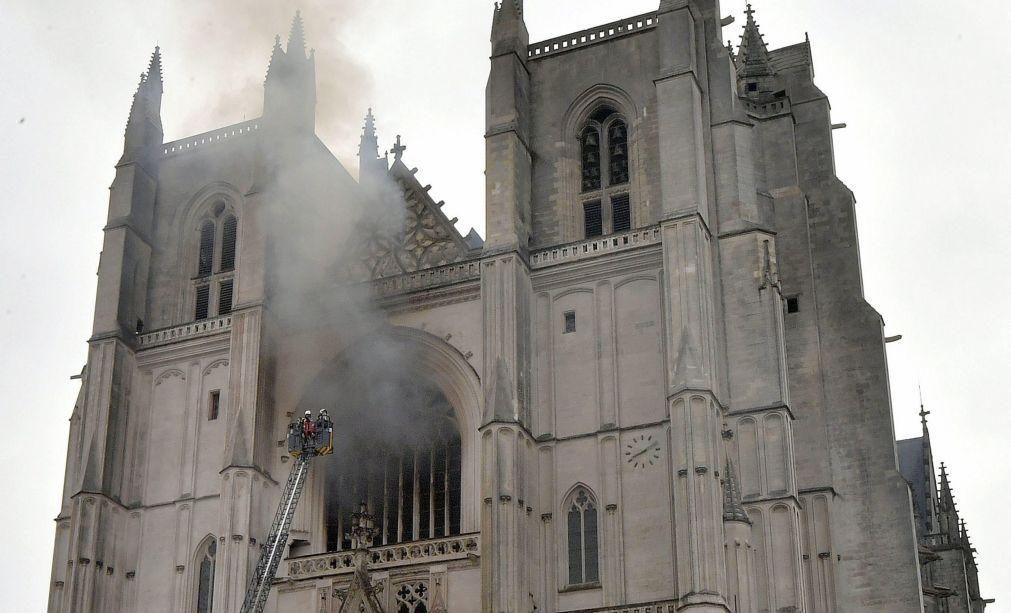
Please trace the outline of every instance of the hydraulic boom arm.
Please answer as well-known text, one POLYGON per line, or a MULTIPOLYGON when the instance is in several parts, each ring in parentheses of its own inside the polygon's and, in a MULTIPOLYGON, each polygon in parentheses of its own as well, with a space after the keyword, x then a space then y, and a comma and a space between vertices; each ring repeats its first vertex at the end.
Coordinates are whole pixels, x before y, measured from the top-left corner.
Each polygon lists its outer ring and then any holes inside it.
POLYGON ((305 483, 310 460, 317 455, 327 455, 332 453, 332 425, 324 411, 314 423, 307 414, 306 419, 289 426, 289 451, 295 460, 284 489, 267 538, 261 549, 259 558, 245 595, 241 613, 262 613, 268 597, 289 537, 291 524, 305 483))

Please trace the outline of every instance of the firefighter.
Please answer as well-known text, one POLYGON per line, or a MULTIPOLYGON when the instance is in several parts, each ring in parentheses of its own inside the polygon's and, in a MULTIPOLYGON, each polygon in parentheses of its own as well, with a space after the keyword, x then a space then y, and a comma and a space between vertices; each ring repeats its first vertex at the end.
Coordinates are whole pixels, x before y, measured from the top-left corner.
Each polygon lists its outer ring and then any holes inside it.
POLYGON ((309 447, 315 438, 316 430, 315 422, 313 421, 311 411, 306 410, 302 422, 302 433, 305 447, 309 447))

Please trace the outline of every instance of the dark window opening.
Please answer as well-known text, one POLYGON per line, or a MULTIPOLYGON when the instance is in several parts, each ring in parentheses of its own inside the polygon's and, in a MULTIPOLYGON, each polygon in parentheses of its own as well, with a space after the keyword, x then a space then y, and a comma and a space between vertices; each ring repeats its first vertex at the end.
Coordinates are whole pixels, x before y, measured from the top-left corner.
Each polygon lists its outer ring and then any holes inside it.
POLYGON ((213 609, 213 592, 215 565, 216 547, 216 541, 211 540, 207 546, 199 563, 198 572, 197 603, 196 609, 197 613, 210 613, 213 609))
POLYGON ((204 276, 208 275, 212 272, 215 234, 215 227, 213 222, 208 220, 203 223, 200 230, 200 238, 198 258, 198 276, 204 276))
POLYGON ((755 82, 749 82, 747 85, 747 91, 750 92, 757 92, 758 90, 758 84, 755 82))
POLYGON ((233 280, 229 279, 221 282, 219 292, 218 315, 226 315, 232 313, 233 301, 233 280))
POLYGON ((575 312, 572 311, 564 313, 564 333, 567 334, 576 332, 576 317, 575 312))
POLYGON ((582 181, 582 192, 600 189, 601 185, 600 133, 595 127, 588 127, 583 133, 581 141, 582 181))
MULTIPOLYGON (((344 444, 347 461, 326 476, 326 544, 328 551, 347 551, 351 545, 348 533, 352 514, 364 502, 375 519, 376 533, 374 547, 461 534, 461 441, 451 407, 439 393, 433 393, 414 414, 419 420, 410 431, 389 427, 388 440, 373 440, 344 444)), ((366 415, 346 415, 352 421, 368 420, 366 415)))
POLYGON ((787 306, 787 312, 791 314, 798 313, 800 310, 799 297, 794 296, 786 298, 787 306))
POLYGON ((584 223, 585 237, 588 238, 600 236, 603 234, 603 225, 601 205, 601 200, 592 201, 584 203, 584 223))
POLYGON ((616 195, 611 198, 614 232, 623 232, 631 229, 631 219, 629 195, 627 193, 616 195))
POLYGON ((233 216, 228 216, 223 223, 222 236, 222 246, 220 270, 224 272, 234 270, 235 266, 237 233, 237 219, 233 216))
POLYGON ((627 183, 629 179, 628 138, 626 125, 623 121, 617 120, 612 123, 608 129, 610 173, 608 180, 608 185, 618 185, 627 183))
POLYGON ((217 390, 210 392, 208 412, 208 421, 214 421, 218 419, 220 411, 220 390, 217 390))
POLYGON ((208 285, 204 285, 197 287, 196 292, 195 310, 194 317, 197 320, 203 320, 208 318, 209 314, 210 286, 208 285))

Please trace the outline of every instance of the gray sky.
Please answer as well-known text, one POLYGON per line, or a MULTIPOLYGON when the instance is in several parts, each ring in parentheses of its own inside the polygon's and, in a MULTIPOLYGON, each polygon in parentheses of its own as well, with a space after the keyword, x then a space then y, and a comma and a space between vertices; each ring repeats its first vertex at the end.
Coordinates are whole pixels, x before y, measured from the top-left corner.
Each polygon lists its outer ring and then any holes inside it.
MULTIPOLYGON (((54 515, 58 512, 68 424, 79 383, 68 380, 85 363, 106 204, 132 94, 156 42, 163 47, 166 80, 163 118, 168 141, 259 115, 262 85, 274 33, 285 34, 295 7, 303 9, 310 45, 317 47, 321 136, 341 159, 353 162, 361 120, 368 106, 374 106, 384 149, 399 132, 409 148, 405 158, 465 231, 472 225, 484 231, 483 119, 492 0, 385 0, 303 0, 137 1, 0 0, 0 182, 4 187, 0 249, 0 337, 7 348, 0 361, 0 474, 7 503, 1 506, 0 590, 6 611, 44 611, 50 573, 54 515)), ((1006 62, 1006 38, 1011 29, 1011 13, 1002 0, 980 0, 959 4, 938 0, 756 0, 760 26, 771 48, 799 42, 810 32, 819 85, 832 99, 834 120, 850 127, 835 133, 839 175, 856 192, 867 297, 886 319, 888 333, 905 335, 888 349, 898 437, 919 435, 917 385, 922 382, 937 458, 948 463, 959 503, 978 549, 984 595, 1011 604, 1011 565, 1002 557, 1011 498, 1011 473, 1003 464, 1011 423, 1005 392, 1008 369, 1011 249, 1007 227, 1009 154, 1011 81, 1006 62)), ((533 41, 656 9, 659 0, 527 0, 527 20, 533 41)), ((723 13, 739 17, 723 36, 738 42, 744 1, 723 2, 723 13)))

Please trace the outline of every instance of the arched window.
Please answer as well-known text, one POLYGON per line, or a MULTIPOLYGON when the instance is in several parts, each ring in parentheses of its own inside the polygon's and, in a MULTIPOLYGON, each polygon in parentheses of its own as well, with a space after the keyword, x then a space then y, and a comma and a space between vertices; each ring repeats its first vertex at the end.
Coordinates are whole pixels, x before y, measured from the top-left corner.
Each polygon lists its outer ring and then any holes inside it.
POLYGON ((402 381, 373 381, 381 398, 389 395, 388 406, 377 406, 353 389, 341 388, 346 408, 339 408, 334 414, 336 423, 355 423, 362 434, 336 443, 343 456, 328 464, 326 504, 327 551, 346 551, 351 545, 348 533, 352 514, 363 501, 375 518, 377 530, 375 546, 438 538, 461 534, 461 438, 452 407, 440 391, 423 383, 402 381))
POLYGON ((213 220, 205 220, 200 229, 199 250, 197 275, 203 277, 211 274, 213 267, 214 246, 216 230, 213 220))
POLYGON ((193 311, 194 319, 199 321, 215 315, 219 316, 231 313, 233 305, 235 269, 238 233, 238 221, 235 215, 230 212, 225 202, 217 202, 200 224, 197 249, 196 275, 193 280, 193 311))
POLYGON ((232 215, 228 215, 223 222, 221 260, 220 268, 222 272, 234 270, 235 266, 237 231, 237 219, 232 215))
POLYGON ((616 110, 605 105, 591 115, 580 133, 581 185, 584 222, 584 237, 589 238, 615 232, 628 231, 632 225, 630 203, 629 136, 627 123, 616 110))
POLYGON ((197 557, 196 613, 211 613, 213 609, 213 598, 216 550, 216 541, 212 536, 202 548, 197 557))
POLYGON ((596 126, 587 126, 584 130, 581 138, 582 158, 582 191, 589 191, 600 189, 601 183, 600 133, 596 126))
POLYGON ((580 487, 573 492, 566 507, 567 525, 568 585, 590 584, 599 582, 598 526, 598 514, 596 502, 588 490, 580 487))

